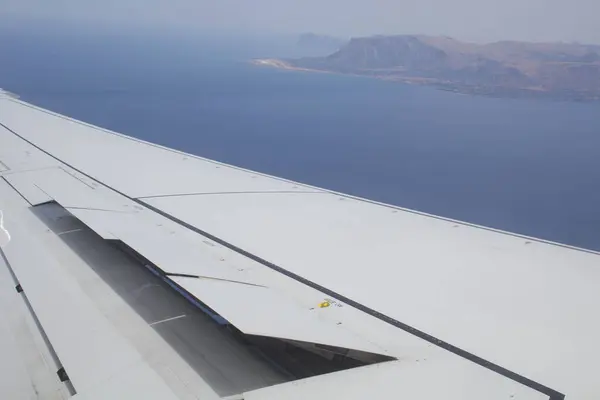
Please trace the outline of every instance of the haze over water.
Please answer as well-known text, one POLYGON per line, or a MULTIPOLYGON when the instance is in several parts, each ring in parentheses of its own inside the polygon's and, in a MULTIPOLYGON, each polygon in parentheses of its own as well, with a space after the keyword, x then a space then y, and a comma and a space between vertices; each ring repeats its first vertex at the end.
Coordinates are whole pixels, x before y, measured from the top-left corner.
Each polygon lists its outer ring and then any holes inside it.
POLYGON ((460 95, 426 88, 355 77, 282 71, 257 67, 246 62, 250 58, 294 55, 293 40, 217 38, 194 39, 175 36, 132 35, 125 38, 88 32, 76 37, 55 33, 12 30, 0 34, 0 87, 19 93, 24 100, 97 125, 213 159, 294 180, 408 208, 587 248, 600 249, 600 105, 594 104, 491 98, 460 95))

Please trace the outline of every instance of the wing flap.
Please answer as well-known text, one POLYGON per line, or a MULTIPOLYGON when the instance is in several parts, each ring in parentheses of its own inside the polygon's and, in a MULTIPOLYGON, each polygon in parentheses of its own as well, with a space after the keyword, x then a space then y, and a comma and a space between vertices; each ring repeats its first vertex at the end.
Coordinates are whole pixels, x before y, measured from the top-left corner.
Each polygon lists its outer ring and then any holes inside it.
POLYGON ((7 185, 0 181, 0 194, 5 210, 6 223, 14 239, 2 251, 51 344, 78 393, 90 393, 105 385, 109 387, 121 386, 120 380, 140 374, 147 378, 145 385, 149 392, 168 393, 168 389, 163 381, 136 350, 115 329, 84 292, 57 255, 58 248, 46 244, 48 227, 28 210, 28 205, 7 185))
POLYGON ((252 335, 271 337, 334 346, 377 354, 386 353, 382 348, 348 330, 340 323, 320 317, 318 305, 311 307, 304 307, 292 301, 283 294, 272 288, 222 281, 174 277, 171 279, 213 309, 243 332, 252 335))
POLYGON ((375 399, 400 399, 421 400, 444 399, 479 400, 505 400, 509 399, 532 400, 547 400, 548 396, 509 380, 457 357, 414 362, 394 361, 367 366, 282 384, 244 393, 244 400, 300 400, 309 399, 314 400, 337 399, 352 400, 375 399))
POLYGON ((36 184, 36 174, 29 172, 23 172, 5 176, 5 178, 16 191, 32 205, 37 205, 52 201, 52 198, 41 190, 36 184))
MULTIPOLYGON (((278 273, 222 247, 217 248, 206 238, 158 214, 103 186, 85 182, 62 169, 56 168, 31 172, 28 177, 32 184, 105 239, 120 240, 148 260, 174 281, 226 319, 243 333, 309 343, 313 343, 377 354, 387 354, 386 350, 343 326, 330 313, 328 318, 320 317, 315 310, 318 306, 317 301, 296 301, 277 288, 278 279, 287 279, 278 273), (179 278, 170 274, 187 274, 193 278, 179 278)), ((327 297, 321 293, 320 299, 327 297)))

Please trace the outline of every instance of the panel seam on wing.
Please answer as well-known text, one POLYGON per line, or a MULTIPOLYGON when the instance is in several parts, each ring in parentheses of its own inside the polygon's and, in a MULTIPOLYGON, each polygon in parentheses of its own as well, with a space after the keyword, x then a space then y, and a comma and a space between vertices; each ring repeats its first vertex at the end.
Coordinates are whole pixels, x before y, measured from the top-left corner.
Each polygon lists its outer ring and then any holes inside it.
POLYGON ((185 278, 196 279, 207 280, 225 282, 230 283, 250 286, 264 288, 268 288, 267 286, 263 285, 246 282, 214 277, 205 276, 189 274, 175 273, 166 272, 164 273, 166 276, 173 277, 185 278))

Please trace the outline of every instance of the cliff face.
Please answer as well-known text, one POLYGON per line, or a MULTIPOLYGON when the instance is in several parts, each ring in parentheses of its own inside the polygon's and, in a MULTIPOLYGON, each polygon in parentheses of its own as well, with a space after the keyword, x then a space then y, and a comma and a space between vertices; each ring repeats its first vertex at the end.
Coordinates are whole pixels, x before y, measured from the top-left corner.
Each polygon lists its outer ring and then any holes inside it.
POLYGON ((291 67, 326 71, 366 75, 409 82, 431 84, 462 92, 503 93, 546 95, 588 100, 600 100, 600 46, 559 43, 500 42, 488 44, 467 43, 444 37, 414 36, 380 36, 352 39, 339 50, 329 56, 308 58, 286 61, 291 67))
POLYGON ((393 37, 378 37, 353 39, 339 51, 327 57, 327 62, 339 65, 350 65, 356 68, 379 69, 402 67, 408 69, 435 69, 447 62, 448 55, 442 50, 427 44, 412 36, 397 36, 393 37))

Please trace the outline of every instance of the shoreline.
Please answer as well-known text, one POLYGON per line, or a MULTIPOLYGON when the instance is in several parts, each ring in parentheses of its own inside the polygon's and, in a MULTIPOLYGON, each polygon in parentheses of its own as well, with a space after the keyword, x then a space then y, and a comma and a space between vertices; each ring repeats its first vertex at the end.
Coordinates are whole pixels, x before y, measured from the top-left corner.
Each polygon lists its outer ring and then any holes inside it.
POLYGON ((344 74, 339 72, 333 71, 312 69, 308 68, 298 67, 292 65, 288 62, 278 59, 254 59, 249 62, 254 65, 264 67, 268 67, 292 71, 298 71, 329 74, 348 75, 363 76, 365 75, 353 74, 344 74))
POLYGON ((288 62, 280 59, 269 58, 267 59, 254 59, 249 62, 257 66, 293 71, 352 76, 382 80, 416 86, 432 87, 438 90, 465 95, 476 96, 481 96, 494 98, 529 99, 541 99, 559 101, 587 103, 600 103, 600 94, 590 96, 582 93, 559 93, 538 88, 518 88, 486 86, 468 86, 463 84, 446 81, 441 81, 434 78, 390 76, 374 75, 351 73, 329 70, 322 70, 300 67, 295 66, 288 62))

